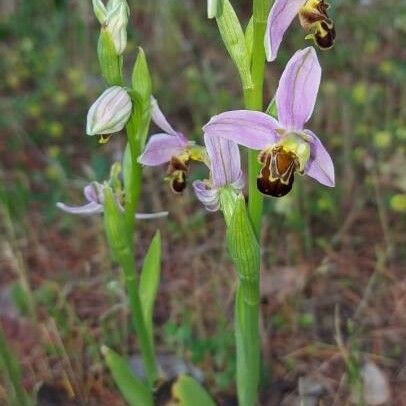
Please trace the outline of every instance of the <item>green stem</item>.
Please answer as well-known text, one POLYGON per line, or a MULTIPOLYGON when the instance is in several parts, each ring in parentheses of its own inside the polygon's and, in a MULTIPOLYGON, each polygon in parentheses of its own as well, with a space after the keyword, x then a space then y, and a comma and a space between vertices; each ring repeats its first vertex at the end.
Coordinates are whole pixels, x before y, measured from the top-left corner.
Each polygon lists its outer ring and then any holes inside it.
MULTIPOLYGON (((240 282, 236 295, 235 312, 235 329, 237 356, 237 387, 239 406, 252 406, 256 404, 260 373, 260 346, 259 323, 259 304, 248 304, 243 298, 240 282)), ((244 101, 246 109, 263 111, 263 89, 265 66, 265 60, 264 37, 270 4, 270 0, 253 0, 253 27, 254 31, 251 71, 253 83, 253 88, 244 90, 244 101)), ((249 192, 248 213, 256 238, 260 240, 263 205, 263 198, 257 189, 257 177, 260 168, 257 159, 257 152, 250 150, 248 154, 248 186, 249 192)), ((258 278, 258 293, 259 291, 259 277, 258 278)), ((260 274, 260 269, 256 271, 260 274)))
MULTIPOLYGON (((263 88, 265 65, 265 59, 264 38, 266 26, 266 22, 269 10, 269 0, 253 0, 253 28, 254 32, 253 37, 252 64, 251 69, 253 84, 253 88, 244 90, 244 102, 247 109, 263 111, 263 88)), ((259 165, 257 161, 257 153, 254 151, 248 151, 248 182, 249 192, 248 211, 252 224, 255 233, 258 239, 260 236, 263 205, 263 198, 257 189, 256 183, 257 175, 259 171, 259 165)))
POLYGON ((127 180, 130 184, 126 188, 126 203, 125 210, 126 226, 132 243, 135 226, 135 214, 138 206, 139 198, 141 193, 142 179, 142 166, 137 161, 138 156, 141 154, 141 148, 137 135, 138 130, 135 120, 132 115, 127 125, 127 136, 130 150, 131 160, 131 175, 127 180))
POLYGON ((260 370, 260 340, 258 324, 259 305, 259 301, 255 304, 248 304, 243 297, 241 282, 240 282, 236 292, 235 311, 235 332, 237 359, 237 387, 239 406, 253 406, 256 404, 260 370))
POLYGON ((124 273, 126 286, 128 292, 132 323, 136 331, 142 356, 148 382, 152 388, 158 376, 153 342, 148 333, 142 310, 138 289, 138 283, 135 271, 135 262, 132 254, 132 250, 127 250, 119 259, 121 265, 124 273))
POLYGON ((143 114, 135 109, 126 127, 127 135, 131 158, 131 172, 126 179, 129 185, 125 185, 126 194, 125 215, 125 226, 128 237, 128 254, 122 258, 121 263, 124 272, 126 285, 129 297, 132 321, 138 337, 147 377, 149 383, 152 387, 158 376, 153 337, 149 333, 143 315, 141 303, 138 290, 138 283, 136 276, 135 262, 132 254, 133 250, 135 225, 135 214, 138 206, 142 184, 142 167, 137 161, 138 157, 141 153, 144 145, 144 141, 149 128, 150 120, 149 109, 147 114, 143 114))

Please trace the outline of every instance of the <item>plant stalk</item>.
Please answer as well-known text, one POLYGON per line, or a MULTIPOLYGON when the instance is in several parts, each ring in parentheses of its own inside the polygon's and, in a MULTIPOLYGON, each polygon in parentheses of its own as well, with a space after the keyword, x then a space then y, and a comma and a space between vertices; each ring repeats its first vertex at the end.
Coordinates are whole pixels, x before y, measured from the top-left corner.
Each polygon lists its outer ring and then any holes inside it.
MULTIPOLYGON (((235 313, 235 333, 237 356, 237 387, 239 406, 254 406, 257 401, 257 394, 260 376, 260 345, 259 322, 259 297, 256 304, 247 303, 243 298, 240 281, 236 292, 235 313)), ((249 89, 244 89, 244 101, 246 109, 263 111, 263 90, 265 66, 265 60, 264 37, 270 4, 270 0, 253 0, 253 43, 251 72, 253 83, 253 87, 249 89)), ((257 159, 257 151, 248 150, 248 189, 249 193, 248 206, 248 213, 256 238, 260 241, 263 204, 263 197, 257 189, 257 177, 260 168, 257 159)), ((259 296, 259 276, 257 292, 259 296)), ((255 270, 259 275, 260 269, 255 270)))
POLYGON ((132 253, 133 249, 135 225, 135 215, 138 205, 142 184, 142 167, 137 161, 138 157, 142 151, 145 138, 149 128, 150 120, 149 112, 141 117, 135 110, 130 118, 126 128, 131 158, 131 173, 128 179, 129 185, 126 189, 127 192, 125 210, 125 224, 128 237, 128 255, 123 256, 121 263, 125 278, 125 282, 128 293, 132 322, 137 334, 145 368, 147 379, 152 388, 158 376, 153 337, 148 332, 143 315, 141 302, 138 290, 138 282, 136 276, 136 271, 134 258, 132 253))
MULTIPOLYGON (((253 28, 254 32, 253 37, 252 60, 251 70, 253 83, 253 87, 249 89, 244 89, 244 101, 246 109, 261 111, 263 110, 263 89, 265 66, 265 59, 264 38, 267 18, 269 10, 269 0, 253 0, 253 28)), ((259 164, 257 161, 257 152, 249 150, 248 153, 248 182, 249 192, 248 211, 254 231, 259 240, 261 229, 261 222, 263 206, 263 197, 257 189, 256 183, 257 175, 259 171, 259 164)))
POLYGON ((128 250, 119 260, 124 273, 125 282, 129 298, 129 303, 132 323, 136 331, 142 356, 147 379, 150 386, 152 388, 158 377, 154 347, 152 338, 149 335, 145 322, 138 290, 138 283, 135 272, 135 262, 132 254, 132 250, 128 250))

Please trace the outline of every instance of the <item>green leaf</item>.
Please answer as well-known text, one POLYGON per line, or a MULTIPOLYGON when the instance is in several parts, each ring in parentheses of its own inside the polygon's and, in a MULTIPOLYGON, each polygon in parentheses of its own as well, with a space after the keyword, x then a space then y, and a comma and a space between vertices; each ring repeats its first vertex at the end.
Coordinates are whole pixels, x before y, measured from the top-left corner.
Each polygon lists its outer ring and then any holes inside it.
POLYGON ((139 52, 133 68, 132 77, 132 89, 130 93, 133 100, 133 113, 127 125, 127 132, 132 150, 137 149, 137 157, 143 150, 148 132, 150 122, 151 106, 151 94, 152 90, 151 77, 149 71, 148 64, 143 50, 139 47, 139 52))
POLYGON ((196 380, 189 376, 185 375, 181 375, 173 385, 173 394, 179 403, 179 406, 215 406, 215 403, 211 397, 207 392, 196 380))
POLYGON ((113 258, 119 262, 130 255, 129 249, 128 238, 124 216, 120 210, 115 199, 111 188, 107 186, 104 189, 104 226, 109 244, 112 252, 113 258))
POLYGON ((234 212, 227 230, 227 240, 229 252, 234 262, 239 277, 244 298, 248 303, 253 304, 258 303, 259 299, 259 281, 260 259, 260 248, 247 213, 244 199, 241 195, 237 200, 234 212))
POLYGON ((246 45, 248 52, 248 57, 251 64, 252 57, 252 55, 254 36, 254 30, 253 17, 251 17, 247 25, 245 32, 245 39, 246 45))
POLYGON ((246 45, 246 42, 242 28, 238 18, 229 0, 222 0, 220 6, 220 11, 216 19, 218 25, 219 31, 225 45, 239 72, 244 89, 248 89, 253 87, 253 85, 250 68, 250 60, 249 51, 246 45))
POLYGON ((132 87, 134 93, 141 103, 149 107, 152 89, 151 79, 149 71, 148 65, 145 54, 142 48, 139 46, 139 52, 133 68, 132 77, 132 87))
POLYGON ((278 115, 276 103, 276 101, 274 97, 269 104, 265 112, 269 115, 276 119, 277 119, 278 115))
POLYGON ((145 257, 140 277, 139 290, 139 294, 142 306, 145 324, 151 339, 153 338, 153 326, 152 322, 154 303, 159 285, 161 266, 161 238, 159 230, 158 230, 153 238, 145 257))
POLYGON ((125 359, 115 352, 104 345, 101 350, 105 358, 106 363, 111 372, 113 378, 121 393, 130 406, 153 406, 153 399, 152 394, 148 388, 134 374, 129 364, 125 359))
POLYGON ((117 55, 113 41, 110 34, 107 30, 102 29, 100 33, 97 50, 99 61, 100 67, 104 78, 109 86, 113 86, 116 85, 121 86, 123 81, 122 78, 122 57, 117 55))

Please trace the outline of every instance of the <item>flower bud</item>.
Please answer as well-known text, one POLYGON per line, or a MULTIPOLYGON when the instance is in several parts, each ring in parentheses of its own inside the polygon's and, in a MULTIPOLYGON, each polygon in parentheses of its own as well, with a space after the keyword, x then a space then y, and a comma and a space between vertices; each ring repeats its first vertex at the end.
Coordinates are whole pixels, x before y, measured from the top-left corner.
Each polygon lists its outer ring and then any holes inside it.
POLYGON ((210 19, 214 18, 218 16, 219 8, 218 0, 207 0, 207 15, 209 19, 210 19))
POLYGON ((87 117, 86 133, 89 135, 96 135, 111 134, 122 130, 125 126, 131 114, 132 108, 132 103, 128 94, 123 87, 113 86, 104 91, 100 97, 96 100, 90 108, 87 117))
POLYGON ((105 21, 107 16, 107 12, 106 8, 101 0, 92 0, 93 8, 94 13, 100 24, 104 24, 105 21))
POLYGON ((127 26, 128 22, 129 10, 127 3, 123 1, 113 3, 112 8, 107 10, 107 16, 105 21, 103 25, 105 30, 109 33, 114 44, 117 55, 121 55, 124 51, 126 47, 127 41, 127 26))

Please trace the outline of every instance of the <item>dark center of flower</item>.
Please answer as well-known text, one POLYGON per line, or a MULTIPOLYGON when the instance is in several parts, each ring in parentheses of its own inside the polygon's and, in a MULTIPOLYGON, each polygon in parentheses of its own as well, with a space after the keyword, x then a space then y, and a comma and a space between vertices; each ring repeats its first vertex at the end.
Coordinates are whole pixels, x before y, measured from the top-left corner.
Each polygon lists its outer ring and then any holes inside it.
POLYGON ((257 181, 258 190, 263 194, 275 197, 282 197, 291 191, 294 180, 294 172, 299 169, 299 161, 297 156, 293 152, 287 151, 281 146, 278 146, 271 149, 266 149, 259 154, 258 159, 262 166, 257 181))
POLYGON ((171 188, 174 193, 181 193, 186 188, 187 182, 187 173, 189 165, 189 159, 185 157, 185 158, 178 157, 174 156, 169 163, 166 180, 168 180, 171 188))
POLYGON ((333 22, 329 17, 327 13, 329 6, 324 0, 308 0, 299 12, 299 17, 301 25, 307 30, 313 32, 305 38, 312 38, 319 47, 323 49, 327 49, 333 47, 336 34, 335 27, 333 22))

